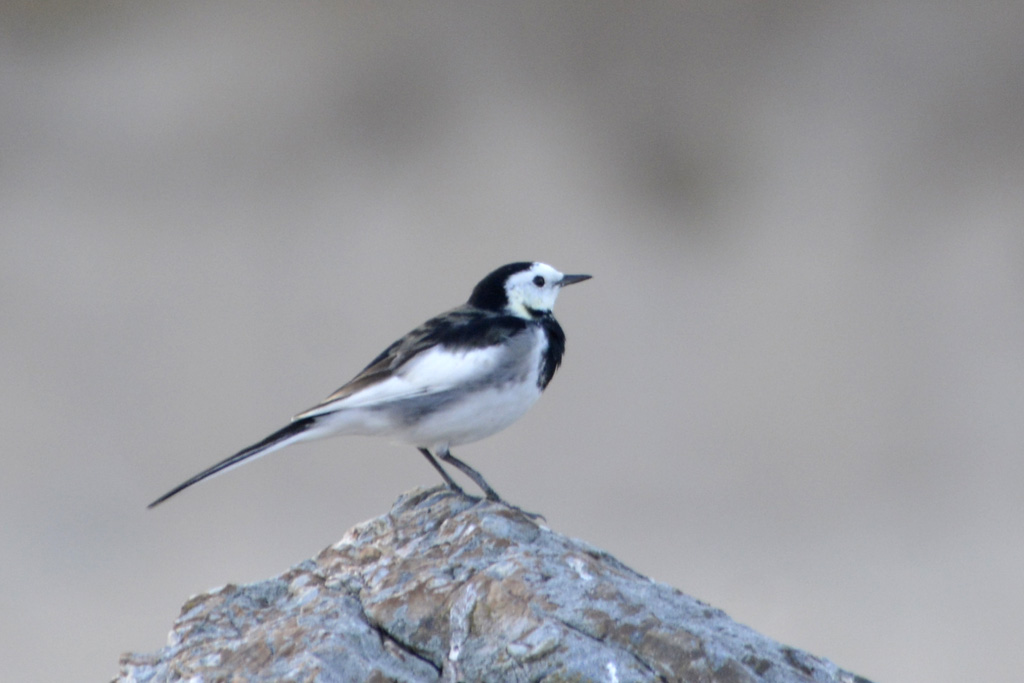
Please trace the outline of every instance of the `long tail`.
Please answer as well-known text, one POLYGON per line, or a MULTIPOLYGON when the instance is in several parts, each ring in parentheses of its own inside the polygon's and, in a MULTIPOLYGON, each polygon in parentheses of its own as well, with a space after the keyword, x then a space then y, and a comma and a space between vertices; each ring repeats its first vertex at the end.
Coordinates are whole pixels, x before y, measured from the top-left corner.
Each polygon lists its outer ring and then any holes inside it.
POLYGON ((293 441, 298 435, 302 434, 314 426, 316 417, 308 417, 293 422, 257 443, 246 448, 188 479, 151 503, 146 507, 153 508, 185 489, 207 478, 242 464, 250 459, 264 455, 293 441))

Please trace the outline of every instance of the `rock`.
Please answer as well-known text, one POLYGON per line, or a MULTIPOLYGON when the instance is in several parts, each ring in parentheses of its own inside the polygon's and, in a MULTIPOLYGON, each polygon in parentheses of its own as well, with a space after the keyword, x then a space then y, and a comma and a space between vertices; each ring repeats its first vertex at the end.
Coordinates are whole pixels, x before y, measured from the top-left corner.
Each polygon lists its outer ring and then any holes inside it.
POLYGON ((442 487, 416 490, 401 497, 388 514, 354 527, 336 544, 277 577, 249 585, 228 585, 188 600, 175 623, 167 646, 155 654, 128 654, 122 657, 117 682, 199 681, 314 681, 325 683, 356 681, 643 681, 868 683, 825 660, 780 644, 730 619, 726 614, 675 589, 643 577, 604 552, 554 532, 519 511, 498 504, 462 497, 442 487))

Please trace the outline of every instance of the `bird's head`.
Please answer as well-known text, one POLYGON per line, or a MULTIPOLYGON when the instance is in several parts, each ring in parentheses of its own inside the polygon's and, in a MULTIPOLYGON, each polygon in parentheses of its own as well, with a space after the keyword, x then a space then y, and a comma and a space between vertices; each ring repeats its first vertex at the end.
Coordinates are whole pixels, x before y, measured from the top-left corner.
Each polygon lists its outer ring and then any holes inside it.
POLYGON ((517 262, 498 268, 480 281, 474 289, 468 303, 479 308, 507 313, 525 319, 534 319, 551 313, 558 294, 562 287, 589 279, 591 275, 566 275, 546 264, 538 262, 517 262))

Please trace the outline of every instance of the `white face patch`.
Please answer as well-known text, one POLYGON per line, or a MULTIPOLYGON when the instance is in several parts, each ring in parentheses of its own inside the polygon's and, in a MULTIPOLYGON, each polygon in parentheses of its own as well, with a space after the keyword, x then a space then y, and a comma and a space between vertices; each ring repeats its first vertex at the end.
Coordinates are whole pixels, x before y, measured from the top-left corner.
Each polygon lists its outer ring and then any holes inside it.
POLYGON ((535 262, 529 269, 514 274, 505 282, 509 311, 520 318, 533 319, 532 311, 546 313, 552 311, 560 289, 563 274, 547 264, 535 262))

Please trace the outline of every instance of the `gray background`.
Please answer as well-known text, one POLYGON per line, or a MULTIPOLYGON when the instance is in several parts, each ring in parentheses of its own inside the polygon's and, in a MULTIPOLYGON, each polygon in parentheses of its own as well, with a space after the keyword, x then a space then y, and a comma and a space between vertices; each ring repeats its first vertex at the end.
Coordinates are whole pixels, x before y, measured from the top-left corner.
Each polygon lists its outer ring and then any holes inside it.
POLYGON ((268 578, 338 539, 349 526, 385 511, 400 492, 438 479, 413 449, 356 437, 301 445, 205 484, 151 512, 144 505, 187 476, 274 430, 343 383, 388 343, 436 312, 463 301, 479 278, 503 262, 537 259, 596 278, 562 294, 557 311, 570 340, 565 364, 538 407, 511 429, 458 452, 512 501, 545 514, 552 527, 609 550, 633 567, 728 611, 735 619, 878 681, 1018 680, 1024 607, 1024 459, 1024 7, 1018 2, 746 2, 626 3, 5 3, 0 18, 0 415, 4 444, 0 482, 0 660, 8 680, 104 680, 115 674, 120 651, 158 649, 186 596, 220 585, 268 578))

